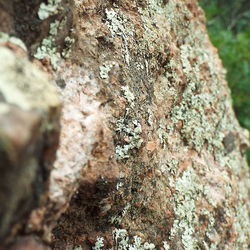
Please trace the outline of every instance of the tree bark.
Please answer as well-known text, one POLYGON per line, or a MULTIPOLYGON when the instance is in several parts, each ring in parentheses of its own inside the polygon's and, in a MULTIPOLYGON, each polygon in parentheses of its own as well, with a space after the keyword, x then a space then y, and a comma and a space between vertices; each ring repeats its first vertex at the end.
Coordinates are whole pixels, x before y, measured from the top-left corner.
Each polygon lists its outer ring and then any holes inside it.
MULTIPOLYGON (((9 31, 9 35, 2 34, 1 50, 6 50, 1 56, 1 69, 6 63, 7 54, 14 59, 13 66, 24 59, 17 53, 27 54, 32 62, 24 61, 39 71, 46 71, 50 78, 45 84, 44 93, 35 92, 32 98, 44 101, 43 115, 39 119, 50 124, 46 131, 30 133, 30 138, 45 138, 45 140, 33 139, 34 143, 40 150, 22 156, 23 162, 16 163, 9 175, 21 184, 13 187, 13 181, 1 180, 7 187, 12 186, 11 195, 4 196, 4 189, 0 190, 1 222, 8 212, 2 200, 26 200, 25 212, 14 218, 12 212, 2 234, 4 245, 13 249, 49 249, 107 249, 248 249, 250 241, 249 230, 249 172, 244 153, 248 145, 248 132, 240 127, 233 111, 229 90, 225 78, 225 72, 216 50, 210 42, 206 31, 204 14, 196 0, 138 0, 110 1, 50 0, 46 2, 20 0, 9 3, 11 9, 1 2, 0 20, 4 17, 5 22, 0 25, 2 31, 9 31), (43 189, 34 205, 28 202, 33 196, 28 192, 19 194, 23 184, 21 177, 29 167, 27 163, 30 158, 37 159, 36 172, 28 182, 34 183, 45 170, 47 174, 37 185, 43 189), (40 97, 52 93, 61 97, 62 107, 60 118, 54 115, 48 100, 40 97), (57 121, 60 125, 59 144, 54 155, 59 129, 57 121), (26 53, 22 42, 15 37, 21 38, 27 47, 26 53), (14 14, 6 9, 17 10, 14 14)), ((23 106, 8 97, 8 92, 2 91, 6 83, 0 78, 0 86, 5 102, 12 107, 21 106, 21 110, 9 115, 22 117, 23 106)), ((34 131, 30 125, 33 120, 28 119, 24 126, 27 131, 34 131)), ((19 86, 18 76, 10 79, 14 86, 19 86)), ((61 104, 57 102, 53 109, 59 114, 61 104)), ((16 130, 13 119, 9 119, 13 134, 16 130)), ((4 160, 1 169, 8 168, 10 163, 4 160)), ((32 80, 39 85, 38 77, 35 73, 32 80)), ((8 70, 10 75, 17 70, 11 66, 8 70)), ((20 203, 15 201, 13 211, 17 210, 20 203)), ((25 78, 23 67, 18 73, 25 78)), ((30 89, 26 88, 23 95, 29 94, 30 89)), ((29 144, 23 143, 23 149, 27 148, 29 144)), ((30 110, 37 110, 35 104, 30 110)), ((7 154, 11 161, 12 154, 7 154)))

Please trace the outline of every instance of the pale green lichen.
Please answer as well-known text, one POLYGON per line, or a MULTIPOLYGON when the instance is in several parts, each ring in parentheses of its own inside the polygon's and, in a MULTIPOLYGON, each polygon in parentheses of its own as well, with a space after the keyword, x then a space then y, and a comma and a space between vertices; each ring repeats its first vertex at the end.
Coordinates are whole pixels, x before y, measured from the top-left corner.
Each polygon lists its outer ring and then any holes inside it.
POLYGON ((114 65, 114 62, 107 62, 105 63, 101 66, 99 68, 99 74, 102 79, 107 79, 109 77, 109 73, 112 69, 114 65))
MULTIPOLYGON (((201 216, 206 216, 208 219, 208 224, 206 230, 206 234, 207 238, 211 240, 212 241, 213 236, 212 232, 214 232, 215 219, 212 213, 207 210, 203 208, 200 213, 201 216)), ((213 243, 212 245, 211 243, 209 247, 206 241, 203 241, 202 243, 205 249, 209 250, 210 249, 218 249, 217 245, 213 243)))
POLYGON ((58 20, 55 20, 54 22, 50 24, 50 27, 49 34, 53 36, 53 35, 57 35, 58 31, 58 30, 60 23, 58 20))
POLYGON ((234 229, 236 230, 237 234, 237 243, 239 247, 239 249, 245 249, 249 248, 247 243, 249 238, 249 232, 250 226, 249 215, 248 210, 250 206, 249 197, 246 197, 246 195, 249 191, 248 187, 250 187, 250 180, 249 175, 248 173, 248 178, 244 181, 240 181, 239 184, 239 197, 238 206, 236 212, 236 221, 234 225, 234 229))
POLYGON ((50 59, 53 69, 56 70, 58 67, 59 58, 60 54, 58 52, 57 54, 57 49, 55 43, 55 39, 51 36, 50 36, 43 39, 41 44, 39 48, 38 46, 36 53, 34 55, 35 58, 40 59, 47 57, 50 59))
POLYGON ((160 143, 164 145, 166 141, 167 137, 168 139, 168 134, 167 134, 165 126, 165 121, 162 117, 162 119, 160 119, 159 123, 159 127, 157 131, 158 136, 160 140, 160 143))
POLYGON ((130 243, 130 241, 127 230, 123 229, 116 229, 112 232, 115 245, 116 246, 112 249, 123 250, 127 249, 132 250, 151 250, 156 249, 155 245, 152 243, 147 243, 149 242, 142 243, 142 241, 140 237, 136 236, 133 237, 133 243, 130 243))
POLYGON ((48 0, 48 4, 42 3, 41 4, 38 11, 38 17, 42 20, 43 20, 49 17, 49 16, 57 14, 59 10, 60 5, 62 1, 63 0, 48 0))
POLYGON ((194 172, 190 167, 183 173, 182 177, 176 179, 175 183, 171 184, 175 187, 176 191, 173 198, 175 204, 174 209, 175 214, 176 218, 172 227, 170 235, 170 240, 174 238, 177 235, 181 235, 182 244, 185 250, 192 250, 197 248, 197 240, 195 236, 195 226, 198 222, 196 211, 196 207, 195 203, 202 191, 202 186, 197 182, 197 178, 194 172))
POLYGON ((0 41, 9 42, 10 42, 18 46, 23 49, 23 50, 27 52, 27 48, 26 46, 21 39, 17 38, 18 37, 10 36, 9 34, 2 32, 0 32, 0 41))
MULTIPOLYGON (((186 33, 183 39, 184 44, 179 47, 173 49, 179 50, 180 60, 170 59, 166 68, 165 77, 175 79, 163 81, 157 94, 157 98, 166 96, 174 100, 173 104, 173 108, 168 118, 161 118, 157 132, 162 145, 169 144, 169 134, 177 135, 181 138, 177 147, 182 150, 193 148, 200 153, 204 147, 215 156, 216 164, 223 167, 228 164, 228 168, 235 168, 235 172, 240 173, 238 158, 230 164, 230 160, 225 155, 223 140, 226 131, 235 131, 238 125, 234 123, 232 118, 225 116, 226 112, 230 107, 228 99, 220 89, 222 85, 219 81, 219 74, 221 74, 213 64, 214 60, 214 55, 212 51, 206 50, 202 44, 204 34, 193 34, 197 31, 193 33, 186 33), (200 72, 200 67, 204 62, 208 64, 208 73, 211 77, 211 82, 204 81, 203 76, 204 72, 200 72), (186 85, 182 94, 180 94, 180 85, 174 83, 183 81, 178 73, 176 72, 183 70, 186 85), (179 68, 180 61, 182 65, 182 69, 179 68)), ((170 174, 169 183, 176 191, 172 198, 172 202, 176 218, 171 230, 170 243, 180 237, 184 248, 192 250, 199 248, 201 242, 198 243, 199 238, 196 234, 196 227, 198 224, 196 201, 204 199, 214 208, 218 204, 210 199, 207 194, 209 190, 206 185, 203 186, 197 182, 201 177, 196 175, 194 170, 195 166, 191 166, 182 174, 183 169, 178 169, 179 162, 174 159, 164 162, 160 167, 161 172, 170 174)), ((157 1, 149 0, 151 8, 140 9, 145 30, 144 39, 148 36, 149 40, 148 47, 153 47, 151 41, 153 36, 157 40, 155 29, 152 24, 158 26, 156 14, 161 17, 165 15, 171 27, 175 32, 177 28, 182 32, 179 26, 182 21, 172 10, 175 8, 176 3, 169 1, 170 7, 166 8, 162 8, 162 1, 157 1)), ((121 14, 116 10, 111 9, 107 13, 107 24, 113 37, 120 36, 125 40, 124 44, 127 45, 128 36, 122 36, 125 32, 124 28, 127 24, 124 21, 121 14)), ((236 231, 240 232, 244 232, 242 237, 239 237, 238 242, 241 247, 235 249, 247 249, 245 244, 247 235, 247 228, 249 228, 248 220, 244 221, 239 219, 235 225, 236 231)), ((208 222, 205 233, 206 237, 212 241, 214 235, 215 219, 213 213, 213 208, 211 212, 205 210, 204 214, 208 217, 208 222)), ((125 158, 129 157, 129 146, 127 143, 125 128, 120 145, 118 145, 119 153, 125 158)), ((128 87, 124 91, 124 95, 129 104, 127 110, 136 98, 128 87)), ((239 205, 243 208, 239 213, 239 218, 248 218, 246 206, 240 200, 239 205)), ((219 249, 218 243, 212 243, 209 247, 207 242, 203 242, 206 249, 219 249)), ((121 238, 128 240, 125 232, 121 228, 121 238)), ((183 24, 183 31, 191 25, 188 21, 183 24)), ((124 119, 121 127, 127 127, 131 120, 129 122, 124 119)), ((232 194, 231 187, 225 184, 225 190, 232 194)), ((171 249, 167 242, 163 242, 164 249, 171 249)), ((228 213, 232 218, 232 209, 228 208, 228 213)), ((187 16, 191 14, 185 10, 181 10, 187 16)), ((121 222, 121 218, 115 218, 117 223, 121 222)), ((136 64, 138 71, 140 65, 136 64)), ((196 30, 192 26, 190 30, 196 30)), ((153 123, 148 121, 149 126, 153 123)))
MULTIPOLYGON (((54 70, 57 70, 59 61, 60 59, 60 54, 61 53, 57 52, 56 39, 56 34, 57 36, 59 29, 60 31, 65 24, 65 20, 67 20, 65 18, 60 22, 57 20, 51 23, 50 25, 49 36, 45 37, 42 41, 40 46, 38 47, 36 52, 34 55, 34 57, 38 59, 42 59, 48 57, 54 70)), ((67 55, 68 51, 68 48, 63 54, 63 55, 67 55)))
MULTIPOLYGON (((117 120, 116 127, 115 131, 118 133, 122 143, 118 143, 116 147, 116 153, 117 159, 125 159, 129 158, 129 151, 136 148, 139 149, 143 141, 143 140, 140 135, 142 132, 141 124, 138 120, 126 119, 122 117, 121 118, 117 120)), ((126 108, 126 112, 129 112, 131 107, 132 109, 135 105, 134 100, 135 102, 135 97, 133 93, 130 90, 128 86, 122 86, 122 90, 125 97, 128 102, 128 107, 126 108)))
POLYGON ((165 241, 163 241, 163 246, 164 250, 169 250, 170 248, 169 244, 165 241))
POLYGON ((142 130, 140 122, 136 120, 129 121, 124 118, 120 118, 117 122, 115 131, 119 134, 119 136, 122 140, 122 144, 116 146, 116 153, 117 159, 125 159, 129 158, 129 151, 136 148, 140 148, 141 144, 142 144, 143 140, 140 135, 142 132, 142 130))
POLYGON ((104 241, 103 237, 97 237, 96 239, 95 246, 92 247, 93 250, 102 250, 104 245, 103 241, 104 241))
POLYGON ((224 148, 222 141, 225 134, 221 133, 222 128, 220 124, 223 119, 218 113, 223 114, 223 110, 225 110, 225 103, 223 97, 218 101, 218 82, 214 81, 210 88, 210 92, 204 93, 199 93, 201 88, 206 84, 196 77, 200 74, 199 67, 203 62, 203 57, 198 49, 196 56, 198 59, 195 65, 191 66, 189 60, 191 51, 195 51, 188 45, 181 45, 181 59, 184 71, 189 81, 183 93, 181 102, 172 109, 171 114, 171 119, 175 125, 180 121, 182 121, 182 127, 180 131, 182 136, 186 141, 188 145, 196 149, 199 153, 207 142, 208 151, 215 152, 220 155, 223 154, 224 148), (212 112, 208 113, 207 110, 210 110, 216 102, 218 112, 212 112))
POLYGON ((120 224, 122 221, 122 217, 118 215, 115 215, 110 218, 110 222, 113 224, 120 224))
POLYGON ((128 203, 124 208, 122 211, 121 215, 115 215, 111 217, 110 222, 113 224, 119 224, 123 221, 122 220, 126 214, 127 214, 131 207, 132 206, 128 203))
MULTIPOLYGON (((182 32, 185 34, 185 41, 180 47, 180 57, 183 71, 187 80, 187 85, 182 97, 182 101, 175 106, 171 112, 171 122, 167 125, 168 133, 175 133, 177 124, 181 121, 183 125, 180 131, 181 136, 188 145, 200 152, 204 145, 207 143, 208 147, 211 152, 219 152, 216 156, 217 160, 222 155, 224 149, 222 144, 223 134, 218 126, 220 119, 219 112, 212 112, 207 115, 207 111, 214 103, 218 103, 216 109, 220 110, 224 108, 224 99, 218 100, 218 89, 220 84, 216 78, 213 80, 209 93, 204 93, 201 89, 206 83, 197 77, 201 76, 200 67, 204 62, 208 62, 211 75, 218 74, 211 63, 214 55, 197 44, 203 41, 204 34, 185 33, 188 28, 190 28, 191 23, 187 21, 181 25, 185 27, 182 32), (195 63, 191 64, 190 59, 195 58, 195 63), (196 46, 193 46, 195 40, 196 46), (211 120, 215 121, 212 124, 211 120)), ((152 40, 155 37, 153 25, 158 25, 157 22, 161 21, 164 16, 169 24, 166 28, 172 27, 174 29, 180 26, 181 15, 176 15, 176 11, 171 11, 176 8, 175 4, 171 0, 164 7, 161 1, 154 1, 150 0, 148 3, 150 7, 139 10, 142 15, 143 24, 145 29, 144 35, 144 39, 152 40)), ((175 59, 170 58, 169 62, 165 66, 166 70, 165 75, 165 80, 158 80, 155 95, 160 99, 170 98, 174 100, 179 96, 177 89, 168 79, 172 79, 176 82, 182 81, 177 73, 176 69, 180 62, 177 63, 175 59)), ((165 143, 168 136, 166 132, 166 122, 164 121, 159 125, 158 133, 161 144, 165 143)), ((183 8, 181 11, 183 15, 190 16, 190 11, 183 8)), ((152 45, 148 44, 149 48, 152 45)))
POLYGON ((154 121, 153 120, 153 113, 151 109, 149 109, 147 110, 148 116, 148 117, 147 121, 149 126, 153 126, 154 121))
POLYGON ((124 24, 126 20, 125 20, 113 9, 109 9, 111 10, 106 9, 105 11, 106 15, 106 20, 107 18, 106 24, 111 32, 111 35, 114 36, 118 35, 123 37, 125 35, 126 31, 124 24))
POLYGON ((125 61, 129 66, 130 62, 130 57, 128 43, 128 38, 133 36, 133 32, 131 27, 129 28, 126 26, 128 22, 127 18, 123 16, 111 8, 112 9, 107 9, 105 10, 106 16, 106 21, 105 23, 108 27, 111 33, 112 37, 118 36, 122 37, 123 41, 123 46, 122 48, 125 61))
MULTIPOLYGON (((125 117, 121 117, 121 118, 117 120, 116 127, 115 131, 116 131, 119 136, 120 140, 115 150, 117 158, 118 159, 120 160, 129 158, 129 152, 133 149, 137 148, 138 149, 140 148, 142 143, 143 143, 143 140, 140 135, 142 133, 142 129, 141 125, 139 121, 135 119, 126 119, 126 114, 125 117)), ((134 95, 130 90, 128 86, 123 86, 122 89, 123 93, 125 97, 128 102, 128 106, 126 109, 126 113, 129 113, 131 110, 135 105, 134 100, 135 102, 135 97, 134 95)))
POLYGON ((61 53, 64 58, 69 58, 70 55, 72 50, 72 46, 75 42, 75 39, 73 37, 67 36, 64 40, 64 44, 65 42, 64 46, 65 46, 62 52, 63 53, 61 53))
POLYGON ((76 248, 75 246, 73 250, 83 250, 81 246, 77 246, 76 248))
POLYGON ((123 187, 124 184, 122 182, 118 182, 116 186, 117 191, 118 190, 122 187, 123 187))
POLYGON ((124 182, 125 174, 122 172, 120 172, 119 175, 119 181, 117 182, 116 189, 119 190, 122 186, 123 188, 124 183, 123 180, 124 182))
POLYGON ((167 160, 165 164, 160 165, 160 171, 165 174, 173 175, 178 176, 179 173, 178 172, 179 161, 175 159, 171 159, 167 160))
POLYGON ((129 86, 123 86, 121 87, 124 93, 124 95, 127 100, 132 107, 134 106, 135 97, 133 93, 130 91, 129 86))

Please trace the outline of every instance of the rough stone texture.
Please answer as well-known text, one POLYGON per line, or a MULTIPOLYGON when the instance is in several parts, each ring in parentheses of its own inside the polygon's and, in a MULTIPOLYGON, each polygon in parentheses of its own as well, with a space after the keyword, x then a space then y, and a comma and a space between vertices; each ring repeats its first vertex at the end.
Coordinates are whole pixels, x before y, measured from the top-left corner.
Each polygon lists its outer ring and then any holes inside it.
POLYGON ((53 71, 63 100, 60 141, 54 166, 50 176, 50 185, 47 199, 40 208, 33 211, 27 224, 26 232, 43 233, 42 238, 51 243, 54 249, 71 249, 79 245, 84 249, 248 249, 250 240, 249 233, 249 170, 245 160, 244 151, 248 145, 248 134, 239 125, 233 113, 229 90, 225 81, 225 72, 217 55, 217 51, 211 44, 206 32, 204 15, 196 0, 165 0, 86 1, 74 0, 68 1, 49 1, 39 9, 41 17, 49 17, 42 22, 50 22, 47 36, 42 39, 40 44, 29 47, 30 53, 40 60, 48 71, 53 71))
MULTIPOLYGON (((0 180, 0 235, 1 243, 6 239, 12 225, 11 237, 22 227, 22 223, 26 220, 31 210, 40 204, 43 192, 46 190, 46 184, 55 154, 55 150, 58 144, 59 124, 58 120, 60 113, 61 104, 55 87, 48 81, 47 76, 36 67, 30 63, 24 55, 25 53, 19 48, 23 55, 22 56, 5 46, 0 46, 0 149, 0 154, 1 160, 0 167, 1 171, 0 180)), ((10 45, 14 48, 14 44, 10 45)))
POLYGON ((12 250, 25 250, 29 249, 44 250, 48 250, 52 249, 48 246, 45 246, 43 242, 37 237, 33 236, 25 236, 23 237, 18 237, 15 243, 16 244, 12 244, 9 249, 12 250))

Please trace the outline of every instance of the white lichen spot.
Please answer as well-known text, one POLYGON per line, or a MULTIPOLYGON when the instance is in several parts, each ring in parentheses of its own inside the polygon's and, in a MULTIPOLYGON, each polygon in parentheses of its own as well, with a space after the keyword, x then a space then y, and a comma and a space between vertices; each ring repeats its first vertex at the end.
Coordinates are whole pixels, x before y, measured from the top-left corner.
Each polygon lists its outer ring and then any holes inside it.
POLYGON ((125 27, 123 25, 125 21, 118 13, 113 10, 115 9, 109 9, 111 10, 106 9, 105 14, 106 12, 106 17, 107 21, 106 24, 110 30, 112 35, 112 36, 121 35, 119 36, 124 36, 125 32, 125 27))

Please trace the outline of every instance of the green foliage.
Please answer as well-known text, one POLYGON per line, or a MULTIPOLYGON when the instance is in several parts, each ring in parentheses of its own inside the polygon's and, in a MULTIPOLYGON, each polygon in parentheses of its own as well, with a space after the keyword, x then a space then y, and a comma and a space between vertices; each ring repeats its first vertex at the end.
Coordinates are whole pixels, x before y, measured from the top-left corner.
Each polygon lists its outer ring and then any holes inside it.
MULTIPOLYGON (((231 89, 235 112, 241 125, 250 131, 250 24, 250 0, 200 0, 200 4, 204 9, 206 14, 208 31, 213 44, 218 48, 219 54, 227 71, 227 79, 231 89)), ((247 155, 249 166, 250 164, 250 150, 248 150, 247 155)))

